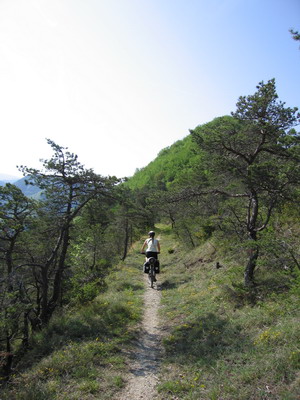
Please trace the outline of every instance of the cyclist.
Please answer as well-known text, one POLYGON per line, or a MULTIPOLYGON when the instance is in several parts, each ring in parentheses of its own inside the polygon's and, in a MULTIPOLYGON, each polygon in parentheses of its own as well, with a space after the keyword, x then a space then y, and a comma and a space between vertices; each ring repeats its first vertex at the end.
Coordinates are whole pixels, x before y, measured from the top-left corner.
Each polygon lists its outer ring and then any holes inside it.
MULTIPOLYGON (((146 254, 146 262, 151 257, 155 258, 156 260, 158 259, 158 255, 160 252, 160 244, 158 240, 154 238, 155 234, 155 232, 153 231, 148 232, 149 238, 145 240, 141 250, 141 253, 144 253, 144 249, 147 247, 145 254, 146 254)), ((154 282, 156 282, 156 275, 154 272, 154 282)))
POLYGON ((158 240, 154 238, 155 234, 155 232, 153 231, 148 232, 149 238, 145 240, 145 241, 142 248, 141 253, 143 253, 145 248, 147 247, 146 252, 146 259, 150 257, 155 257, 153 258, 158 259, 158 253, 160 253, 160 244, 158 240))

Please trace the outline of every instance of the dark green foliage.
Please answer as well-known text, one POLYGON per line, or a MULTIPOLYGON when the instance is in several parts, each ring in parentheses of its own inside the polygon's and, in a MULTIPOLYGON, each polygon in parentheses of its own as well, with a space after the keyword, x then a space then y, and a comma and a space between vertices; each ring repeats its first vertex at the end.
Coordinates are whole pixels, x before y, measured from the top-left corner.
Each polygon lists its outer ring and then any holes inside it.
MULTIPOLYGON (((0 250, 2 255, 0 267, 3 278, 1 282, 1 313, 3 324, 0 328, 1 332, 1 343, 6 343, 6 352, 9 356, 4 366, 4 373, 9 374, 13 358, 17 359, 27 347, 32 333, 48 324, 57 308, 67 303, 73 288, 80 280, 75 279, 76 274, 81 277, 81 286, 77 294, 77 300, 90 301, 98 294, 104 276, 102 265, 100 273, 98 270, 100 257, 95 249, 93 253, 88 249, 85 258, 94 260, 87 269, 89 273, 83 274, 71 268, 72 255, 70 251, 75 220, 93 200, 111 205, 112 191, 118 181, 114 178, 106 178, 98 176, 91 170, 86 170, 78 161, 76 155, 48 140, 54 152, 53 158, 44 161, 44 170, 41 171, 25 167, 20 167, 28 179, 43 191, 43 196, 35 203, 24 195, 17 186, 9 185, 1 188, 0 215, 1 233, 0 237, 1 245, 0 250)), ((96 229, 90 231, 90 237, 95 237, 96 229)), ((102 228, 107 225, 107 216, 102 222, 102 228)), ((81 230, 83 236, 85 231, 81 230)))
POLYGON ((147 207, 142 191, 134 195, 131 190, 121 185, 116 185, 120 182, 114 177, 105 178, 95 174, 92 170, 86 170, 79 162, 77 156, 48 139, 54 153, 52 159, 43 161, 43 170, 21 167, 27 181, 33 183, 43 194, 36 203, 24 195, 20 189, 12 185, 1 187, 0 200, 0 251, 1 257, 0 270, 2 274, 0 302, 1 323, 0 328, 1 350, 6 351, 7 359, 4 364, 4 374, 9 375, 13 361, 17 362, 28 347, 32 336, 49 324, 53 316, 60 312, 64 306, 77 305, 91 302, 99 293, 105 290, 104 280, 110 269, 118 260, 126 258, 128 250, 139 235, 141 230, 153 223, 152 213, 147 207))
POLYGON ((27 290, 28 278, 28 272, 26 266, 26 260, 24 242, 25 231, 28 230, 32 216, 35 210, 34 203, 23 194, 20 189, 10 183, 0 188, 0 296, 0 352, 4 351, 6 355, 2 363, 2 371, 5 376, 10 374, 13 360, 14 342, 15 338, 22 335, 24 346, 28 339, 28 328, 26 324, 27 318, 32 307, 31 297, 27 290))
POLYGON ((230 211, 232 224, 236 230, 248 236, 249 242, 249 256, 248 263, 245 269, 245 284, 253 283, 254 271, 259 255, 258 235, 268 226, 275 209, 296 196, 300 181, 300 136, 291 128, 299 123, 299 115, 296 108, 286 108, 283 103, 277 100, 275 81, 271 80, 265 85, 262 81, 257 87, 257 92, 253 95, 240 97, 237 106, 236 112, 230 117, 218 118, 211 122, 192 131, 192 136, 203 152, 202 160, 205 166, 210 172, 209 178, 210 187, 208 193, 220 195, 232 200, 230 211))

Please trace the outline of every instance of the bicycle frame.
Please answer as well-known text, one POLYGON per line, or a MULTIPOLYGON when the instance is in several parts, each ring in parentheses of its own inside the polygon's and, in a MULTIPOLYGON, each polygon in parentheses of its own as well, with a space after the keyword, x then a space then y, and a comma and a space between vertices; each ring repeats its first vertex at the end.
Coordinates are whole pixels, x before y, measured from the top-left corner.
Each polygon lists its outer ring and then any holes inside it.
POLYGON ((153 288, 153 284, 155 280, 155 263, 156 259, 154 257, 150 257, 148 260, 148 261, 150 265, 149 278, 149 280, 151 288, 153 288))
POLYGON ((153 257, 148 257, 150 258, 146 258, 146 262, 149 263, 149 270, 148 277, 151 288, 155 287, 154 286, 154 282, 156 281, 155 264, 157 260, 153 257))

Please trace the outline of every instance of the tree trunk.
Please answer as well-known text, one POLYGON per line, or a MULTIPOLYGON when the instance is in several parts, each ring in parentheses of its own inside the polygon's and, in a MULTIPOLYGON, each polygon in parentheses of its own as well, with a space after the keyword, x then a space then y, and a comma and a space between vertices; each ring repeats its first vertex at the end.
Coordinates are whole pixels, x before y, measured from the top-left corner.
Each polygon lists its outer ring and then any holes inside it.
POLYGON ((258 259, 259 251, 256 241, 257 241, 257 233, 255 229, 258 215, 258 202, 257 193, 254 191, 252 191, 251 196, 249 200, 248 213, 248 218, 247 225, 249 237, 251 241, 251 246, 249 250, 249 257, 247 265, 245 269, 244 276, 244 282, 245 286, 250 286, 254 284, 254 271, 256 267, 257 259, 258 259))
POLYGON ((7 331, 6 338, 6 353, 4 353, 5 361, 3 367, 3 371, 5 376, 8 378, 12 371, 12 369, 13 355, 11 351, 11 337, 7 331))
POLYGON ((244 276, 244 280, 245 286, 250 286, 254 284, 254 271, 256 267, 257 261, 259 254, 259 248, 256 242, 257 238, 256 232, 251 232, 250 235, 252 243, 250 248, 249 251, 249 257, 248 262, 245 269, 244 276))
POLYGON ((46 313, 47 315, 48 301, 48 292, 49 288, 48 275, 48 269, 47 267, 43 267, 41 271, 42 284, 41 293, 41 310, 40 319, 43 323, 44 321, 46 313))
POLYGON ((25 351, 28 347, 29 343, 29 325, 28 316, 29 312, 25 312, 24 315, 24 320, 23 325, 24 323, 23 329, 23 331, 22 346, 25 351))
POLYGON ((195 248, 195 244, 191 233, 188 227, 185 225, 185 231, 186 231, 191 244, 193 248, 195 248))
POLYGON ((175 219, 172 214, 170 210, 169 211, 169 217, 171 221, 172 230, 173 229, 175 228, 175 219))
POLYGON ((49 321, 62 295, 61 290, 62 281, 63 277, 63 273, 65 268, 65 262, 69 245, 70 236, 69 235, 69 225, 65 230, 63 239, 62 243, 62 247, 57 269, 54 279, 53 290, 52 296, 48 304, 47 309, 43 317, 43 323, 47 324, 49 321))
POLYGON ((244 276, 244 280, 245 286, 250 286, 254 284, 254 271, 256 267, 257 260, 258 258, 259 252, 258 247, 256 250, 252 250, 246 267, 245 270, 244 276))
POLYGON ((124 261, 126 259, 127 255, 129 239, 129 226, 128 219, 126 219, 125 224, 125 232, 124 245, 122 261, 124 261))

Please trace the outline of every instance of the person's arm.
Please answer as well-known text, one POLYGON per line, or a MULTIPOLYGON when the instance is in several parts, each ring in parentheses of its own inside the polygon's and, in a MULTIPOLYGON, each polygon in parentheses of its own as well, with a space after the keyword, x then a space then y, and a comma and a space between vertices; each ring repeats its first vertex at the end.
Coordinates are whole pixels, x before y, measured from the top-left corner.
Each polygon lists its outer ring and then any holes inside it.
POLYGON ((157 243, 158 252, 160 252, 160 244, 158 240, 157 243))
POLYGON ((141 253, 143 253, 145 248, 147 244, 147 242, 145 241, 141 250, 141 253))

